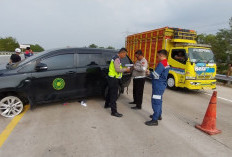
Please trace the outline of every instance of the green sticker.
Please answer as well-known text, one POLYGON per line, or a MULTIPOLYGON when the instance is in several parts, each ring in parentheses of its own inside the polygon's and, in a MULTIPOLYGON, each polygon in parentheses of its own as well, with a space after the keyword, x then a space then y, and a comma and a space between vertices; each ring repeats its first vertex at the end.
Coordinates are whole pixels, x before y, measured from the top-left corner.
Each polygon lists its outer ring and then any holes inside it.
POLYGON ((63 89, 65 85, 65 81, 61 78, 56 78, 53 82, 53 88, 57 90, 59 90, 63 89))

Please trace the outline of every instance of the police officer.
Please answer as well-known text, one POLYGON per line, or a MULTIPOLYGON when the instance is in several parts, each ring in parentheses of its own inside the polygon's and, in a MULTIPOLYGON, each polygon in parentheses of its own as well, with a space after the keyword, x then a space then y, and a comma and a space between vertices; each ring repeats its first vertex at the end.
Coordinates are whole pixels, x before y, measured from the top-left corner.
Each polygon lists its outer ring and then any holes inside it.
POLYGON ((158 56, 157 54, 159 61, 160 61, 155 69, 156 70, 149 74, 152 79, 152 107, 154 112, 153 115, 149 116, 153 119, 150 121, 145 122, 146 125, 151 126, 158 125, 158 120, 161 120, 162 118, 162 96, 166 88, 167 84, 167 79, 169 71, 169 65, 167 61, 167 51, 163 49, 163 50, 158 51, 158 56))
POLYGON ((133 69, 133 73, 132 76, 134 77, 133 80, 133 97, 134 101, 132 102, 129 103, 131 104, 136 104, 136 106, 130 108, 135 110, 143 108, 142 107, 143 93, 145 81, 147 66, 147 61, 143 56, 143 54, 141 50, 139 50, 135 52, 135 57, 136 55, 137 60, 134 65, 133 69))
POLYGON ((122 117, 123 115, 117 112, 117 106, 116 102, 118 97, 119 83, 119 82, 122 77, 122 73, 125 72, 130 72, 130 68, 122 68, 120 59, 126 57, 127 53, 127 49, 123 48, 121 48, 118 53, 118 54, 113 57, 110 63, 109 67, 108 80, 108 84, 109 90, 107 95, 105 104, 105 108, 111 107, 111 115, 117 117, 122 117))

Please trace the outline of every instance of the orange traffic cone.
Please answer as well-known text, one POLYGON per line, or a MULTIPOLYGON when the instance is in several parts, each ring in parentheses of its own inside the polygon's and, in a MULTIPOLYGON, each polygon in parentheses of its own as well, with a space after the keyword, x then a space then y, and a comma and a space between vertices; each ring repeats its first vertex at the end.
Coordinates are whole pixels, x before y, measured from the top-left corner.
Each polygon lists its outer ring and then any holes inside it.
POLYGON ((195 127, 201 130, 202 131, 206 132, 207 134, 212 135, 216 134, 221 133, 221 130, 216 129, 216 111, 217 97, 217 93, 218 92, 214 91, 210 101, 209 105, 205 114, 204 120, 203 121, 201 125, 196 125, 195 127))

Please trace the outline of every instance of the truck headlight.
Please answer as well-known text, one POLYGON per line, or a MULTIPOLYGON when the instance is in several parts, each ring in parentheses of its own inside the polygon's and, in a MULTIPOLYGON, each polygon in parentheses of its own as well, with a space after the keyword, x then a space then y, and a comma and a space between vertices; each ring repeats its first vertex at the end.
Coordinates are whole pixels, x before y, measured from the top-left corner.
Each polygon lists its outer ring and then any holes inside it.
POLYGON ((215 79, 215 76, 211 76, 211 79, 215 79))
POLYGON ((185 79, 187 80, 191 79, 189 80, 195 80, 196 78, 197 77, 190 76, 186 76, 185 79))
POLYGON ((200 85, 200 82, 190 82, 191 85, 200 85))

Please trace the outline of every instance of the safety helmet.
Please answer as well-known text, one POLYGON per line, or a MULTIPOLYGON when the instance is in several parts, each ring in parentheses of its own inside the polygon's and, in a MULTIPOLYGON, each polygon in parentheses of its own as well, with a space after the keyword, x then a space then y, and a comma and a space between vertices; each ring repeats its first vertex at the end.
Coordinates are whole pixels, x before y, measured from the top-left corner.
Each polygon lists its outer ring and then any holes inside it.
POLYGON ((16 48, 15 51, 17 53, 21 53, 21 49, 20 48, 16 48))

